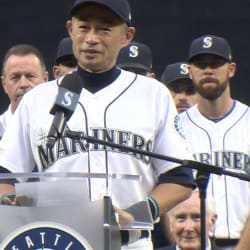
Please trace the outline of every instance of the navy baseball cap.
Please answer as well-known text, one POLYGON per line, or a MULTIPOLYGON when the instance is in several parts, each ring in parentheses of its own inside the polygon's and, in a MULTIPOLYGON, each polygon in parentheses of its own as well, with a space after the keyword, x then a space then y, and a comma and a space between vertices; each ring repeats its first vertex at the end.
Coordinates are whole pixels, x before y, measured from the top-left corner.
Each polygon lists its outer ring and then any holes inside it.
POLYGON ((124 69, 137 69, 144 70, 148 72, 152 72, 152 53, 150 48, 148 45, 134 41, 127 46, 121 49, 117 60, 117 66, 124 69))
POLYGON ((192 41, 189 52, 189 61, 190 61, 196 56, 202 54, 211 54, 219 56, 223 58, 227 61, 230 62, 232 61, 232 57, 231 50, 230 46, 226 39, 223 38, 218 36, 212 35, 204 35, 204 36, 197 38, 196 39, 192 41))
POLYGON ((170 64, 166 66, 162 74, 161 78, 161 82, 162 82, 166 85, 167 85, 176 81, 177 80, 183 79, 190 80, 190 84, 192 82, 191 77, 190 79, 188 68, 188 64, 185 62, 179 62, 171 64, 170 64))
POLYGON ((62 39, 61 39, 58 45, 56 59, 56 63, 59 64, 63 58, 70 56, 74 56, 72 46, 72 41, 70 37, 66 37, 62 39))
POLYGON ((131 24, 131 13, 130 6, 128 0, 76 0, 72 7, 70 12, 72 17, 74 15, 78 9, 84 5, 91 4, 97 4, 102 5, 106 7, 115 13, 125 22, 130 26, 131 24))

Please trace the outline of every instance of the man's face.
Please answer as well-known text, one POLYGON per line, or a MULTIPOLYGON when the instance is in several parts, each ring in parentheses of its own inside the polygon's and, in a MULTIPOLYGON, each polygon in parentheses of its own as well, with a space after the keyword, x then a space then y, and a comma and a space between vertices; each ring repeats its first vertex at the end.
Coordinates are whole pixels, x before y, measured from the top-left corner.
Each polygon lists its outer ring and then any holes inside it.
POLYGON ((199 95, 204 98, 212 101, 215 100, 221 96, 229 86, 230 77, 231 78, 234 76, 236 68, 235 64, 226 62, 226 60, 218 56, 214 55, 207 54, 203 54, 195 57, 190 64, 189 72, 194 84, 196 90, 199 95))
POLYGON ((178 113, 180 113, 184 111, 196 103, 196 92, 193 85, 192 81, 188 79, 179 79, 169 84, 168 87, 170 91, 176 106, 178 113))
POLYGON ((95 72, 97 73, 106 71, 112 68, 116 63, 118 54, 121 48, 127 46, 134 36, 134 28, 128 26, 113 12, 106 8, 99 5, 91 4, 92 5, 87 5, 78 10, 77 14, 72 20, 67 22, 67 27, 73 42, 73 50, 80 66, 84 69, 90 72, 95 72))
POLYGON ((59 78, 73 71, 77 70, 77 61, 74 56, 68 56, 62 59, 58 62, 58 65, 54 65, 53 68, 53 75, 55 79, 59 78))
POLYGON ((11 55, 7 60, 3 71, 2 82, 5 92, 9 96, 11 104, 11 108, 12 112, 14 112, 24 94, 37 85, 48 80, 48 74, 42 67, 38 58, 33 54, 23 56, 11 55))
MULTIPOLYGON (((191 197, 178 205, 170 212, 170 229, 172 233, 177 244, 181 250, 200 250, 200 239, 201 235, 200 224, 200 204, 199 193, 193 193, 191 197)), ((214 222, 215 224, 214 215, 210 212, 206 212, 206 238, 208 235, 209 230, 213 230, 214 222)))
POLYGON ((76 70, 77 69, 77 65, 76 67, 69 67, 62 64, 60 64, 53 67, 53 75, 55 79, 60 78, 60 77, 65 75, 71 72, 76 70))

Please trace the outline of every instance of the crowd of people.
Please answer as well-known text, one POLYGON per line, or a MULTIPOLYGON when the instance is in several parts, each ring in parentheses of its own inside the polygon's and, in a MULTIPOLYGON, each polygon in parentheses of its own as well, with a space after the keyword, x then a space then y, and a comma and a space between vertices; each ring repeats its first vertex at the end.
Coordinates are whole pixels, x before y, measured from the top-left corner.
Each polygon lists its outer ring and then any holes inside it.
MULTIPOLYGON (((248 128, 250 124, 250 112, 248 106, 232 98, 230 90, 230 80, 236 75, 236 67, 229 42, 223 37, 207 34, 194 39, 190 43, 187 60, 173 62, 167 65, 161 75, 157 76, 154 71, 151 48, 147 44, 134 40, 136 29, 132 26, 130 6, 127 0, 76 0, 69 12, 71 16, 66 25, 69 36, 59 41, 54 65, 52 69, 54 79, 49 81, 48 72, 43 55, 35 46, 28 44, 15 45, 8 50, 4 57, 1 77, 3 88, 10 101, 9 107, 0 117, 0 173, 59 172, 84 172, 91 171, 101 173, 136 174, 142 178, 141 187, 146 197, 151 212, 154 229, 145 234, 138 231, 138 236, 124 240, 120 249, 141 250, 165 249, 182 250, 201 250, 201 215, 199 185, 197 189, 197 176, 203 172, 202 164, 211 165, 211 173, 206 172, 207 182, 206 190, 208 194, 206 216, 206 250, 247 250, 250 224, 250 195, 249 182, 230 176, 217 174, 212 171, 214 166, 244 174, 249 172, 249 147, 248 128), (77 75, 83 82, 75 110, 54 145, 50 149, 50 156, 45 154, 47 145, 43 135, 48 133, 54 117, 50 112, 65 75, 77 75), (137 149, 182 160, 198 161, 201 169, 193 169, 182 164, 143 155, 133 154, 116 149, 94 146, 83 148, 67 136, 67 131, 81 131, 85 134, 137 149)), ((15 183, 0 179, 0 205, 15 205, 15 183)), ((95 197, 104 195, 106 188, 99 185, 95 197)), ((128 191, 121 187, 120 193, 128 191)), ((132 202, 136 197, 128 197, 132 202)))

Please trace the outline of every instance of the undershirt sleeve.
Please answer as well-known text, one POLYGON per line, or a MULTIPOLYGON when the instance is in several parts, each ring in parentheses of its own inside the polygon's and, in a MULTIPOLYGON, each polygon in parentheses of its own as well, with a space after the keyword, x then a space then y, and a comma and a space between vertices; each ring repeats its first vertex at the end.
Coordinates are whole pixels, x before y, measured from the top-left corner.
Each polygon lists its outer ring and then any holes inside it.
POLYGON ((169 183, 173 183, 185 186, 190 187, 194 189, 196 186, 196 184, 194 180, 193 175, 192 169, 180 166, 181 167, 177 167, 167 172, 160 175, 159 178, 158 184, 169 183))

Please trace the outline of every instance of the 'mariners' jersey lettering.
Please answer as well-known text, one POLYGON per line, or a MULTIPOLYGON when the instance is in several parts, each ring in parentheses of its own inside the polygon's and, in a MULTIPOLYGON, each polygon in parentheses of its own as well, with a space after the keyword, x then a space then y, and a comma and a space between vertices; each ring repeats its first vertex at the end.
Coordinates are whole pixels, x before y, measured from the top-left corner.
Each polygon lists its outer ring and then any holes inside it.
MULTIPOLYGON (((88 145, 87 141, 81 140, 76 140, 71 138, 65 137, 60 137, 57 141, 52 149, 46 147, 45 141, 38 146, 38 152, 41 163, 44 169, 48 168, 51 165, 57 160, 61 158, 69 156, 75 153, 86 152, 89 150, 92 151, 109 151, 129 154, 142 161, 145 163, 149 163, 151 159, 150 157, 120 149, 101 144, 95 143, 88 145)), ((153 149, 153 143, 151 140, 147 140, 143 137, 141 135, 135 134, 129 131, 124 131, 112 129, 98 128, 92 128, 91 131, 93 137, 97 139, 102 140, 116 144, 151 152, 153 149)))
POLYGON ((247 171, 250 169, 250 160, 248 155, 241 152, 225 151, 216 151, 211 154, 209 153, 195 153, 194 156, 196 160, 207 164, 211 164, 217 166, 230 169, 237 169, 247 171))

